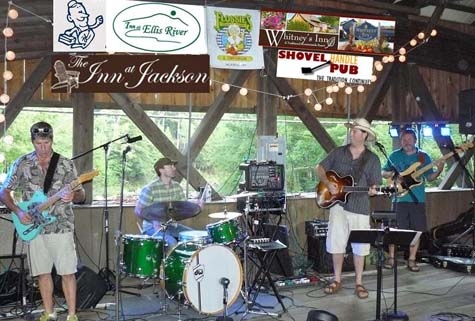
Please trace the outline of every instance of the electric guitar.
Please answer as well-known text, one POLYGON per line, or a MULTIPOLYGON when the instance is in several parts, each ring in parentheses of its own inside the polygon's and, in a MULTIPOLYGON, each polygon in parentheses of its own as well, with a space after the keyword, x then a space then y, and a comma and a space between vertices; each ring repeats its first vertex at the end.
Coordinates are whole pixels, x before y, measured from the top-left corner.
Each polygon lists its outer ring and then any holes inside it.
MULTIPOLYGON (((24 241, 31 241, 42 231, 44 226, 55 222, 57 217, 49 215, 48 208, 61 199, 61 194, 63 190, 61 190, 49 198, 41 191, 37 190, 29 201, 21 202, 17 205, 24 211, 27 211, 32 217, 33 223, 29 224, 25 224, 21 223, 20 219, 15 213, 11 213, 13 222, 16 230, 20 238, 24 241)), ((100 173, 96 170, 91 171, 81 175, 75 180, 70 183, 71 189, 73 189, 84 182, 89 181, 100 173)))
POLYGON ((461 151, 465 151, 473 147, 473 143, 465 143, 461 145, 454 148, 454 150, 444 155, 440 158, 421 168, 417 170, 417 169, 421 164, 421 162, 416 162, 411 165, 407 169, 400 173, 396 179, 390 178, 387 179, 387 183, 391 186, 395 186, 396 192, 396 197, 401 197, 407 194, 409 190, 416 186, 421 185, 423 181, 419 178, 423 174, 434 167, 437 162, 444 161, 453 156, 457 152, 461 151))
MULTIPOLYGON (((336 183, 338 190, 338 194, 331 194, 327 187, 323 182, 319 182, 316 188, 316 202, 319 207, 324 208, 329 208, 338 203, 346 203, 349 194, 355 192, 368 192, 370 188, 369 186, 354 186, 354 178, 350 175, 342 177, 334 171, 331 170, 326 172, 327 179, 331 182, 336 183)), ((390 186, 379 186, 375 188, 378 191, 386 194, 390 194, 395 192, 394 188, 390 186)))

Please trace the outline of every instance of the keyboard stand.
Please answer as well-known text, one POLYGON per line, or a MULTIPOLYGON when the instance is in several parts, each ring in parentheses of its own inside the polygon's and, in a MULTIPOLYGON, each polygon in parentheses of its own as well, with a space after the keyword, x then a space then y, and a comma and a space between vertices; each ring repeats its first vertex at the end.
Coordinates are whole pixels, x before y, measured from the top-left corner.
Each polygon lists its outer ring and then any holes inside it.
MULTIPOLYGON (((283 248, 277 249, 261 250, 258 246, 254 248, 251 248, 251 252, 256 254, 257 259, 251 256, 248 258, 259 268, 252 283, 249 289, 248 298, 250 298, 252 290, 254 289, 253 297, 250 303, 250 307, 254 306, 257 298, 266 278, 273 291, 276 298, 282 307, 283 311, 288 312, 280 296, 270 273, 270 269, 278 251, 283 248)), ((280 317, 280 314, 269 313, 265 313, 269 315, 274 315, 280 317)))

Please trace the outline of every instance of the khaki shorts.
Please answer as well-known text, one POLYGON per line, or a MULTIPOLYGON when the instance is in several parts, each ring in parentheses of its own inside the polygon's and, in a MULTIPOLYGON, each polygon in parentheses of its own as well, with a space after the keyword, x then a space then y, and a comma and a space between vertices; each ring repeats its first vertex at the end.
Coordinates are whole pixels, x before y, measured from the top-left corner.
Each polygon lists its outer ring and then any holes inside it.
POLYGON ((29 259, 31 272, 32 276, 37 276, 41 274, 50 274, 54 264, 58 275, 67 275, 77 273, 77 256, 73 232, 66 232, 68 233, 50 234, 41 234, 39 235, 29 243, 29 259))
MULTIPOLYGON (((370 229, 370 219, 368 215, 358 214, 350 212, 344 210, 342 206, 337 204, 330 209, 328 232, 326 242, 326 251, 332 254, 346 253, 347 244, 351 230, 352 229, 370 229)), ((353 254, 361 256, 365 256, 369 254, 370 250, 370 243, 351 243, 353 254)))

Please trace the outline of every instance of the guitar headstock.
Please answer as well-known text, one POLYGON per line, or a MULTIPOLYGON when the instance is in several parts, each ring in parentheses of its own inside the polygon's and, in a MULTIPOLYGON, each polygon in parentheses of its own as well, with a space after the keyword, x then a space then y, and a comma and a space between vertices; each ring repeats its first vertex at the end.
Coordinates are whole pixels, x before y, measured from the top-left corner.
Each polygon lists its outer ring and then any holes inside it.
POLYGON ((473 148, 474 146, 473 142, 470 141, 454 147, 454 149, 458 152, 464 152, 468 150, 469 149, 473 148))
POLYGON ((95 176, 99 175, 99 171, 95 169, 91 171, 80 175, 77 180, 79 184, 81 184, 88 181, 93 179, 95 176))

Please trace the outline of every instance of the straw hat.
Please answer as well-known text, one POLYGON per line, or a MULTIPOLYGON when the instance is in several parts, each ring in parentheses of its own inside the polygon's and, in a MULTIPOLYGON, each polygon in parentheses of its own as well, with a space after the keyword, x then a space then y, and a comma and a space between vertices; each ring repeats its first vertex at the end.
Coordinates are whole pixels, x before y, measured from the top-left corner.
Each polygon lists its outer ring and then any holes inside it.
POLYGON ((362 118, 358 118, 349 123, 345 123, 346 128, 356 128, 368 133, 367 141, 375 141, 376 139, 376 134, 371 127, 371 125, 366 119, 362 118))

